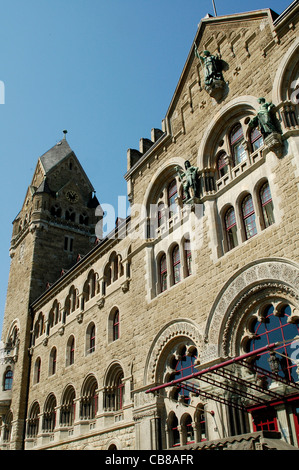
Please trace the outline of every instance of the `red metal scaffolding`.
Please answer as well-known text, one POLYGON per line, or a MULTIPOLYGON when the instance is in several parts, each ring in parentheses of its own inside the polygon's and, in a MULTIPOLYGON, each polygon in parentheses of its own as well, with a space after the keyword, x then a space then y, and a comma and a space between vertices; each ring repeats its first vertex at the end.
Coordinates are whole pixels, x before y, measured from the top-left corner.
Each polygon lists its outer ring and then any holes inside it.
POLYGON ((266 405, 271 402, 280 402, 285 400, 287 395, 299 394, 299 383, 293 382, 275 373, 257 366, 254 362, 261 355, 270 352, 282 344, 281 342, 276 342, 242 355, 203 369, 191 374, 154 387, 146 391, 146 393, 154 393, 159 391, 168 387, 183 387, 185 390, 232 407, 246 411, 250 408, 259 405, 266 405), (228 367, 233 365, 241 366, 239 368, 246 368, 252 373, 259 377, 266 378, 284 385, 288 388, 288 394, 285 393, 285 388, 274 390, 260 384, 255 380, 249 380, 241 377, 241 374, 234 374, 228 367), (219 394, 202 389, 199 382, 204 382, 210 385, 215 389, 221 389, 228 393, 219 394), (230 395, 230 398, 225 397, 230 395))

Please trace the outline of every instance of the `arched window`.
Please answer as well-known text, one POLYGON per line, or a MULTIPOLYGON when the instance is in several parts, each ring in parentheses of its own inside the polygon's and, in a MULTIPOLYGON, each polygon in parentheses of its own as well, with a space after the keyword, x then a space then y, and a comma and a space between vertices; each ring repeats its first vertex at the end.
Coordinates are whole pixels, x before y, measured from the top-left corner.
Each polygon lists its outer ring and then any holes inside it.
POLYGON ((5 417, 3 421, 3 441, 5 442, 9 442, 11 438, 12 427, 13 415, 11 411, 9 410, 5 416, 5 417))
POLYGON ((112 443, 112 444, 109 445, 108 450, 116 451, 117 450, 117 446, 116 445, 112 443))
POLYGON ((44 316, 42 312, 41 312, 38 317, 37 321, 36 321, 34 329, 34 333, 35 339, 36 339, 44 333, 44 316))
POLYGON ((27 426, 26 431, 27 438, 33 438, 37 436, 38 435, 39 427, 39 423, 40 407, 38 402, 35 402, 32 406, 30 410, 29 416, 27 422, 27 426))
POLYGON ((50 211, 51 215, 51 216, 55 217, 60 218, 62 213, 60 206, 58 204, 54 204, 56 205, 52 206, 50 211))
POLYGON ((84 307, 84 303, 88 301, 95 296, 96 292, 97 279, 97 275, 92 269, 88 275, 88 276, 83 288, 82 304, 82 308, 84 307))
POLYGON ((198 409, 196 415, 196 426, 198 434, 198 438, 200 441, 204 441, 207 440, 206 418, 205 415, 204 407, 201 405, 200 405, 199 404, 198 409))
POLYGON ((9 336, 8 343, 8 347, 11 348, 15 348, 17 344, 17 341, 19 337, 19 330, 17 326, 18 325, 14 325, 12 330, 9 336))
POLYGON ((118 280, 124 273, 124 269, 121 256, 117 253, 113 252, 110 256, 109 260, 106 266, 104 271, 105 285, 108 286, 112 283, 118 280))
POLYGON ((48 322, 47 333, 50 334, 50 332, 51 328, 57 324, 58 324, 59 320, 59 313, 60 309, 59 307, 59 303, 55 300, 52 308, 49 313, 48 322))
POLYGON ((124 385, 123 381, 124 375, 122 368, 119 364, 114 364, 108 372, 105 386, 104 401, 104 405, 105 411, 119 411, 123 409, 124 395, 123 391, 124 389, 124 385))
POLYGON ((292 360, 294 349, 292 345, 293 338, 299 334, 299 325, 290 321, 291 313, 291 308, 289 304, 281 304, 277 306, 271 303, 262 308, 259 318, 251 326, 251 330, 253 339, 250 342, 249 350, 252 351, 272 343, 281 342, 281 344, 270 356, 266 353, 259 356, 256 361, 256 365, 265 369, 277 373, 281 376, 292 382, 297 382, 299 378, 297 371, 297 366, 296 362, 292 360))
POLYGON ((34 371, 34 383, 38 383, 40 382, 41 366, 41 359, 42 358, 38 357, 35 362, 34 371))
POLYGON ((49 375, 53 375, 56 373, 57 359, 57 349, 54 347, 53 347, 50 353, 49 368, 49 375))
POLYGON ((181 269, 180 252, 179 247, 180 246, 176 245, 173 250, 172 253, 172 259, 173 279, 173 283, 176 284, 181 281, 181 269))
POLYGON ((218 176, 220 178, 224 176, 224 175, 228 173, 228 170, 227 157, 224 151, 218 158, 217 160, 217 164, 218 176))
POLYGON ((63 395, 61 408, 60 411, 60 425, 63 426, 69 427, 73 425, 74 421, 75 411, 75 391, 73 387, 72 386, 68 386, 63 395))
POLYGON ((64 306, 65 313, 67 316, 73 312, 75 311, 78 306, 77 301, 78 303, 77 294, 77 289, 73 286, 71 286, 70 290, 65 302, 65 308, 64 306))
POLYGON ((191 275, 192 273, 192 260, 191 243, 189 238, 184 238, 184 245, 185 263, 185 277, 187 277, 191 275))
POLYGON ((75 222, 76 214, 73 209, 74 208, 68 208, 70 209, 66 210, 65 215, 65 219, 68 221, 75 222))
MULTIPOLYGON (((185 346, 180 349, 179 354, 178 354, 172 358, 170 366, 174 371, 171 375, 171 380, 179 379, 192 374, 196 371, 195 367, 195 363, 197 359, 197 350, 194 348, 190 349, 185 346)), ((181 397, 181 398, 186 404, 190 404, 190 391, 192 391, 192 386, 186 387, 183 382, 178 385, 172 397, 177 400, 181 397)))
POLYGON ((175 212, 176 214, 177 208, 176 200, 177 196, 177 184, 175 179, 173 180, 172 180, 168 187, 168 202, 169 212, 169 216, 172 217, 175 212))
POLYGON ((272 198, 270 190, 269 183, 267 182, 265 183, 264 183, 260 190, 260 198, 262 209, 263 215, 263 219, 265 228, 269 227, 271 225, 275 222, 274 217, 274 210, 272 198))
POLYGON ((70 365, 74 364, 75 354, 75 340, 74 336, 72 336, 68 339, 67 346, 66 365, 70 365))
POLYGON ((249 239, 253 237, 257 232, 255 218, 255 213, 253 204, 252 197, 251 195, 248 195, 243 199, 242 204, 242 213, 245 231, 246 240, 247 239, 249 239))
POLYGON ((228 251, 234 248, 238 245, 236 220, 234 208, 232 207, 231 207, 226 211, 225 216, 225 221, 226 239, 228 251))
POLYGON ((96 415, 98 406, 98 397, 97 393, 98 385, 95 377, 91 375, 85 381, 82 388, 80 406, 80 415, 81 419, 86 420, 94 419, 96 415))
POLYGON ((159 227, 164 224, 165 220, 165 207, 163 202, 160 202, 158 205, 158 227, 159 227))
POLYGON ((43 432, 47 433, 51 433, 54 431, 56 422, 56 408, 57 404, 55 396, 52 393, 47 399, 45 404, 43 416, 43 432))
POLYGON ((263 141, 263 137, 258 128, 254 128, 251 132, 250 134, 250 138, 251 144, 252 152, 254 152, 263 146, 264 142, 263 141))
POLYGON ((90 323, 87 329, 86 340, 86 354, 90 354, 94 352, 95 350, 95 336, 96 334, 95 325, 94 323, 90 323))
POLYGON ((4 391, 7 391, 12 389, 13 377, 13 370, 12 372, 11 368, 8 368, 5 373, 4 378, 4 383, 3 387, 4 391))
POLYGON ((80 214, 79 217, 79 223, 83 225, 88 225, 89 223, 89 219, 88 214, 84 212, 85 213, 80 214))
POLYGON ((119 338, 120 330, 119 331, 120 325, 119 312, 117 309, 115 313, 114 312, 113 323, 113 341, 117 340, 119 338))
POLYGON ((233 128, 230 134, 230 143, 232 154, 234 165, 236 166, 247 158, 246 151, 242 144, 244 138, 243 131, 242 127, 240 123, 237 123, 233 128))
POLYGON ((170 438, 170 446, 173 447, 179 446, 181 444, 180 441, 180 435, 178 427, 178 419, 175 413, 173 412, 172 411, 169 418, 169 422, 170 438))
POLYGON ((159 266, 160 284, 160 291, 163 292, 166 290, 167 290, 167 263, 166 256, 167 255, 163 254, 160 259, 159 266))
POLYGON ((195 435, 191 415, 187 414, 183 416, 181 426, 182 427, 183 445, 194 443, 195 439, 195 435))

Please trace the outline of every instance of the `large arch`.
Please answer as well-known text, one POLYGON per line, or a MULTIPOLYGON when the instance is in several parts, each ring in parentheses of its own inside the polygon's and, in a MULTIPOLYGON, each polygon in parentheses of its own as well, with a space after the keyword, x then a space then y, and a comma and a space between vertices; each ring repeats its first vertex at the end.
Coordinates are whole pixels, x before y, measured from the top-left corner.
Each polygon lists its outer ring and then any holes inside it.
POLYGON ((180 167, 184 170, 184 162, 188 159, 187 155, 186 158, 179 157, 170 159, 172 161, 167 161, 159 166, 159 169, 155 172, 150 181, 145 192, 143 200, 142 209, 145 212, 141 214, 142 218, 146 217, 146 212, 149 208, 150 204, 154 203, 159 193, 161 187, 164 181, 168 179, 176 173, 175 167, 180 167))
POLYGON ((148 385, 156 382, 157 374, 157 368, 158 362, 163 354, 165 354, 168 345, 175 340, 182 338, 186 338, 192 341, 199 352, 202 348, 203 338, 198 326, 196 323, 188 319, 177 319, 165 325, 156 336, 152 344, 145 362, 144 375, 144 385, 148 385))
POLYGON ((247 115, 252 116, 256 114, 259 106, 256 97, 249 95, 245 95, 233 99, 219 110, 214 116, 207 128, 201 140, 200 146, 198 150, 197 165, 201 171, 206 168, 212 168, 215 166, 212 158, 216 153, 218 143, 221 139, 221 134, 224 128, 227 130, 230 122, 232 123, 236 120, 247 115))
POLYGON ((298 304, 299 298, 299 293, 298 289, 299 281, 299 265, 287 259, 277 258, 269 258, 267 259, 262 259, 252 262, 241 269, 230 278, 219 293, 213 305, 206 323, 205 334, 205 341, 206 347, 201 356, 202 362, 218 358, 227 355, 237 355, 238 353, 233 340, 237 330, 236 326, 242 319, 239 313, 241 311, 243 317, 247 311, 258 299, 262 299, 268 296, 281 295, 291 300, 294 304, 298 304))
POLYGON ((283 101, 288 100, 292 97, 289 96, 290 91, 290 87, 293 77, 293 75, 298 67, 299 41, 299 36, 291 45, 280 62, 278 67, 276 73, 273 84, 272 99, 275 105, 283 101))

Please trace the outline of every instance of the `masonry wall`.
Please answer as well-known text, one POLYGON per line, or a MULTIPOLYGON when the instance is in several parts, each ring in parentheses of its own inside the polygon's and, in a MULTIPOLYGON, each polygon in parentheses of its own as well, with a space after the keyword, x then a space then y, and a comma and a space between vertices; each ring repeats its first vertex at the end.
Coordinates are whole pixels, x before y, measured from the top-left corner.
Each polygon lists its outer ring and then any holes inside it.
MULTIPOLYGON (((208 170, 215 174, 216 162, 212 160, 226 125, 240 117, 253 117, 258 110, 257 98, 262 96, 271 101, 277 93, 273 89, 279 65, 296 39, 298 15, 294 15, 279 28, 274 29, 268 11, 203 23, 196 38, 199 50, 209 49, 213 53, 220 53, 227 66, 223 75, 227 84, 225 94, 219 102, 211 98, 204 88, 202 70, 191 50, 172 102, 165 118, 167 133, 129 169, 126 176, 131 193, 133 215, 124 238, 103 242, 41 298, 33 304, 34 322, 42 312, 46 320, 55 300, 60 304, 60 321, 52 328, 48 337, 45 333, 36 339, 30 353, 31 369, 28 402, 28 413, 33 402, 39 402, 41 408, 40 431, 37 438, 26 439, 26 448, 89 449, 106 449, 112 444, 122 449, 155 448, 154 437, 155 419, 165 412, 160 398, 145 394, 145 390, 157 384, 160 368, 174 339, 191 337, 199 351, 203 365, 210 357, 205 352, 209 344, 211 313, 224 286, 248 266, 266 259, 270 261, 277 259, 299 265, 299 244, 297 210, 299 174, 298 152, 299 148, 298 128, 286 129, 281 118, 283 140, 279 149, 263 148, 256 161, 247 166, 239 177, 232 178, 224 189, 203 195, 200 214, 191 214, 191 227, 199 227, 193 234, 196 248, 192 251, 192 274, 161 293, 155 291, 155 256, 168 241, 145 238, 147 219, 144 215, 134 215, 134 208, 147 206, 151 190, 163 185, 166 169, 188 160, 202 171, 208 170), (224 246, 221 213, 228 203, 237 204, 242 194, 255 191, 258 181, 269 180, 274 205, 275 223, 264 230, 261 221, 261 214, 257 212, 257 235, 246 241, 240 239, 237 247, 227 253, 224 246), (123 371, 124 399, 122 411, 108 413, 104 406, 104 394, 109 370, 115 365, 120 365, 123 371), (98 407, 95 419, 86 423, 78 416, 84 382, 91 376, 97 380, 98 407), (67 385, 72 385, 76 393, 76 413, 72 434, 59 425, 62 397, 67 385), (42 410, 50 394, 54 394, 57 401, 56 427, 52 435, 42 436, 42 410), (120 254, 125 273, 104 289, 105 269, 113 252, 120 254), (96 294, 81 306, 83 287, 91 270, 97 274, 96 294), (62 322, 64 303, 72 285, 76 287, 79 296, 76 309, 62 322), (111 314, 116 308, 120 313, 120 336, 116 341, 111 341, 111 314), (87 330, 92 321, 95 325, 95 352, 87 354, 87 330), (75 338, 75 363, 67 365, 67 342, 72 334, 75 338), (54 346, 57 350, 57 369, 55 375, 49 375, 49 355, 54 346), (36 358, 41 358, 41 374, 39 384, 34 379, 36 358)), ((31 256, 24 264, 12 269, 24 270, 22 278, 26 285, 19 285, 19 295, 27 288, 26 268, 31 262, 31 256)), ((216 438, 211 417, 207 418, 211 438, 216 438)), ((21 380, 22 374, 16 368, 15 381, 21 380)), ((225 353, 221 343, 216 346, 220 352, 225 353)), ((218 338, 224 325, 219 325, 218 338)))

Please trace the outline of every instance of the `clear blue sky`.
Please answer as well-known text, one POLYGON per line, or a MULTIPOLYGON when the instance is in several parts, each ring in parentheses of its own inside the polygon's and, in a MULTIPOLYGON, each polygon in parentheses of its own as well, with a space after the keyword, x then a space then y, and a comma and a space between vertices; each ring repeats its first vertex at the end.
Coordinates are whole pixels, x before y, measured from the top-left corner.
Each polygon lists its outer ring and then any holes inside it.
MULTIPOLYGON (((126 183, 123 177, 126 171, 126 153, 128 148, 138 148, 140 137, 149 138, 152 127, 160 128, 195 36, 199 22, 207 13, 214 14, 211 0, 94 0, 0 0, 0 80, 5 84, 5 104, 0 104, 0 119, 1 211, 0 328, 1 332, 10 261, 9 248, 13 220, 20 210, 38 158, 63 137, 63 128, 68 130, 68 142, 78 157, 96 190, 100 202, 113 204, 116 208, 118 195, 126 196, 126 183)), ((253 0, 249 1, 215 0, 218 16, 270 7, 279 14, 290 4, 291 0, 253 0)))

